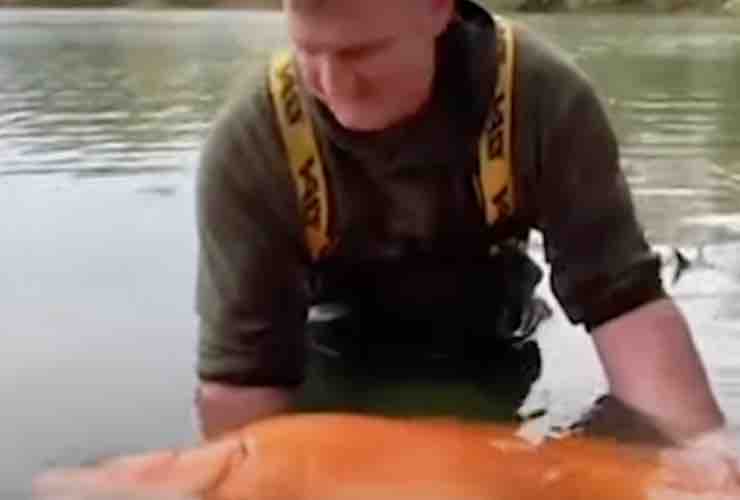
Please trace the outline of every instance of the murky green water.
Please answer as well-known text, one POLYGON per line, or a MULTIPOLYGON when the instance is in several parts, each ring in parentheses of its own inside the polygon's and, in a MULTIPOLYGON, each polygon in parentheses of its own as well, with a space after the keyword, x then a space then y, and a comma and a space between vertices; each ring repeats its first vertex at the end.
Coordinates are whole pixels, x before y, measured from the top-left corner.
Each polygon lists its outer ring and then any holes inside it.
MULTIPOLYGON (((165 13, 16 11, 0 10, 0 353, 0 442, 6 453, 0 453, 0 490, 19 491, 33 472, 51 463, 75 463, 108 454, 178 443, 192 438, 190 414, 195 319, 192 312, 195 253, 192 197, 193 172, 202 135, 229 90, 229 82, 255 54, 262 53, 283 39, 277 17, 265 14, 169 12, 165 13)), ((720 400, 733 422, 740 423, 740 87, 740 22, 715 18, 644 18, 628 16, 538 16, 520 18, 566 49, 592 77, 601 91, 622 142, 624 162, 647 233, 656 245, 683 245, 691 256, 703 247, 699 264, 671 289, 689 317, 720 400)), ((567 325, 560 313, 541 331, 546 373, 532 396, 532 405, 548 404, 554 419, 573 417, 604 385, 586 336, 567 325)))

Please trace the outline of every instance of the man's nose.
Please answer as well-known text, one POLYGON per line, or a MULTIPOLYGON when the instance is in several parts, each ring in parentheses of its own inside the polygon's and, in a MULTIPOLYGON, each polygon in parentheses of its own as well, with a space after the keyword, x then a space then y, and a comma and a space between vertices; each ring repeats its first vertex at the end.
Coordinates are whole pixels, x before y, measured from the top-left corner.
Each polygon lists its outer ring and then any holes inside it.
POLYGON ((356 84, 356 78, 350 66, 342 62, 337 56, 331 55, 327 55, 322 57, 319 63, 319 83, 322 94, 327 97, 345 97, 350 96, 354 93, 356 84))

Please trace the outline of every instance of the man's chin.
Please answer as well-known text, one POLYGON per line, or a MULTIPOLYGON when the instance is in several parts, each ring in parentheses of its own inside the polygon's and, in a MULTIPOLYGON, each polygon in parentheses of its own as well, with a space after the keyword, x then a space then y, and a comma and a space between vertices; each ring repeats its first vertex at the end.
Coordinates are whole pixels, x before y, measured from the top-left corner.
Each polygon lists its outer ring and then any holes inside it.
POLYGON ((347 113, 343 113, 332 110, 332 113, 339 124, 346 129, 355 132, 378 132, 390 127, 393 121, 368 113, 357 112, 347 113))

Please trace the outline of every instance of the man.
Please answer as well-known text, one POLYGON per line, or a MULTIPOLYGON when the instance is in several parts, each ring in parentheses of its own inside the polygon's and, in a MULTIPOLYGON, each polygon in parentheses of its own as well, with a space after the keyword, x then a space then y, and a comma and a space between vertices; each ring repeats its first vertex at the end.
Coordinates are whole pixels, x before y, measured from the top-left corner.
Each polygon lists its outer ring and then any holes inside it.
MULTIPOLYGON (((201 379, 197 401, 204 436, 211 437, 249 421, 299 407, 310 351, 345 360, 339 379, 346 375, 349 396, 360 394, 376 375, 386 373, 385 361, 401 345, 400 357, 415 367, 416 358, 454 357, 477 366, 465 376, 483 376, 517 351, 493 326, 513 309, 517 315, 509 330, 516 329, 534 282, 526 259, 515 252, 488 259, 488 245, 504 239, 487 231, 470 179, 478 161, 477 142, 488 114, 497 71, 494 20, 481 8, 468 0, 286 0, 285 7, 300 83, 326 166, 333 207, 333 229, 338 242, 329 256, 315 263, 305 249, 303 226, 281 134, 264 73, 218 118, 204 150, 198 188, 200 252, 197 305, 201 320, 198 374, 201 379), (312 339, 306 340, 306 321, 309 305, 336 303, 342 312, 312 339), (352 369, 362 363, 364 376, 352 380, 352 369), (510 349, 505 357, 496 356, 495 349, 510 349)), ((627 184, 619 166, 616 140, 590 82, 558 53, 524 29, 517 29, 513 124, 514 172, 517 204, 508 236, 535 228, 542 231, 555 294, 572 322, 586 326, 608 377, 611 402, 653 423, 667 440, 682 441, 725 425, 684 318, 660 284, 658 258, 650 251, 635 216, 627 184)), ((413 374, 411 369, 384 386, 392 390, 413 374)))

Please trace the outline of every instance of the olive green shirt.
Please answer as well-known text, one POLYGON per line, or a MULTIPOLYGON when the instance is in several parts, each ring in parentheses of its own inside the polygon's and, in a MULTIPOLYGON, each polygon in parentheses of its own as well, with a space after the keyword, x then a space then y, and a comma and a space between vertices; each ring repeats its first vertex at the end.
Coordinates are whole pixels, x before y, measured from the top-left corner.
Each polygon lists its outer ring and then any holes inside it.
MULTIPOLYGON (((348 291, 379 300, 387 311, 435 311, 458 300, 474 278, 492 239, 471 181, 478 167, 477 146, 496 80, 495 35, 492 17, 471 2, 459 2, 460 18, 438 40, 438 66, 430 105, 403 124, 378 133, 356 133, 343 129, 320 102, 309 99, 309 110, 317 129, 331 193, 331 231, 341 241, 330 259, 319 267, 312 264, 307 250, 295 191, 267 85, 267 59, 263 72, 240 88, 241 94, 227 106, 215 122, 202 153, 197 188, 199 255, 196 308, 200 318, 198 372, 200 378, 247 385, 290 385, 302 382, 306 357, 305 327, 308 309, 317 296, 336 300, 348 291)), ((519 25, 517 29, 513 127, 514 177, 516 192, 515 227, 519 230, 538 229, 543 233, 553 291, 570 320, 591 328, 664 294, 659 275, 659 260, 644 238, 619 161, 617 141, 592 82, 557 50, 519 25)), ((495 277, 485 277, 491 290, 501 286, 495 277)), ((479 298, 483 309, 488 298, 484 292, 479 298)))

